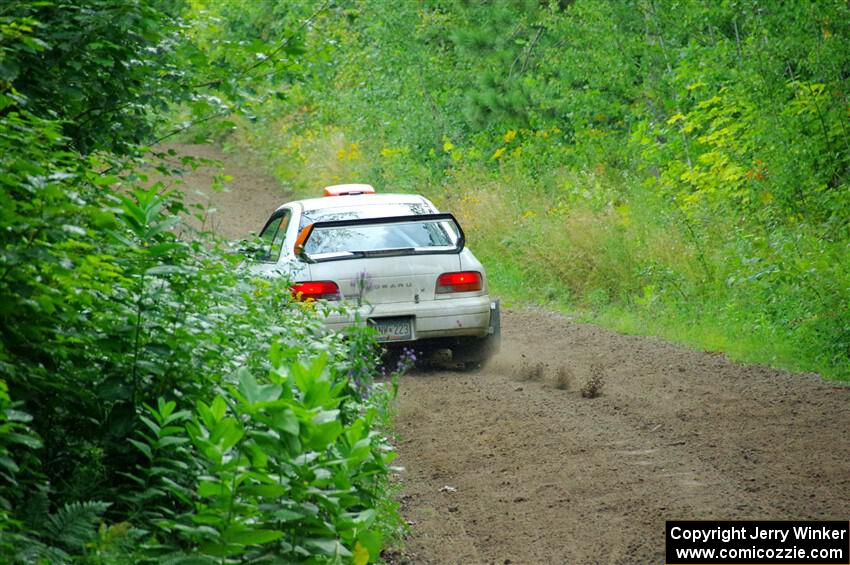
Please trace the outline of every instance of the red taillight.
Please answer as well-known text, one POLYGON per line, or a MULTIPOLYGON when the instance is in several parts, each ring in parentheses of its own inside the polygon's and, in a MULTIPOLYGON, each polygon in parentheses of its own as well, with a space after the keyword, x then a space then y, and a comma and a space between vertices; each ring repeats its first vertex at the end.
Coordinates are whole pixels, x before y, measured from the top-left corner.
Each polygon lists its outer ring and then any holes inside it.
POLYGON ((331 300, 338 300, 340 297, 338 285, 332 281, 310 281, 308 282, 299 282, 292 285, 291 290, 293 297, 301 301, 306 301, 310 299, 316 300, 320 299, 331 300))
POLYGON ((483 287, 481 274, 478 272, 462 272, 444 273, 437 278, 436 294, 460 292, 481 291, 483 287))

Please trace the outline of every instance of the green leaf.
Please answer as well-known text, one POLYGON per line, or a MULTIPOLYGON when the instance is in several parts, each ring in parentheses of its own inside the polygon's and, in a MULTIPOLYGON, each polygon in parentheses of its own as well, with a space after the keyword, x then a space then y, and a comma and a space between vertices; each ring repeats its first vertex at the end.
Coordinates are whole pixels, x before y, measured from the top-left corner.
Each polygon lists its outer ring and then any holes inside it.
POLYGON ((3 438, 8 442, 24 445, 32 449, 37 449, 42 447, 42 443, 35 435, 18 433, 16 432, 7 432, 3 434, 3 438))
POLYGON ((304 540, 303 545, 309 549, 313 549, 321 554, 329 556, 335 556, 350 557, 352 556, 351 552, 347 549, 336 539, 328 539, 312 538, 304 540))
POLYGON ((214 556, 226 557, 231 556, 238 555, 244 552, 244 545, 231 543, 232 544, 212 543, 201 544, 199 548, 201 552, 214 556))
POLYGON ((274 430, 297 436, 300 430, 300 425, 299 420, 291 408, 288 408, 284 410, 269 410, 270 419, 269 424, 274 430))
POLYGON ((240 489, 240 492, 248 496, 271 497, 279 497, 284 495, 292 490, 289 487, 281 485, 252 485, 240 489))
POLYGON ((267 530, 260 529, 254 530, 241 531, 230 534, 226 532, 225 537, 229 542, 242 545, 256 545, 269 543, 278 540, 284 536, 284 532, 276 530, 267 530))
POLYGON ((184 437, 168 436, 157 441, 156 446, 158 448, 163 448, 174 445, 181 445, 189 442, 189 439, 184 437))
POLYGON ((360 527, 368 528, 377 517, 377 513, 375 509, 370 508, 360 512, 353 518, 354 522, 360 527))
POLYGON ((61 508, 55 513, 49 516, 44 526, 46 533, 54 538, 54 540, 67 549, 75 550, 93 539, 95 535, 95 523, 111 504, 97 501, 88 501, 86 502, 75 502, 67 504, 61 508))
POLYGON ((249 404, 255 404, 274 401, 280 397, 282 390, 282 386, 277 384, 263 385, 259 385, 253 375, 247 369, 243 368, 238 371, 239 385, 239 390, 249 404))
POLYGON ((163 426, 177 421, 187 420, 191 418, 191 413, 187 410, 183 410, 171 414, 163 420, 163 426))
POLYGON ((13 475, 19 471, 18 465, 9 457, 5 455, 0 455, 0 465, 13 475))
POLYGON ((149 428, 153 431, 156 436, 159 436, 160 426, 148 418, 144 416, 139 416, 139 419, 149 428))
POLYGON ((273 515, 274 519, 284 522, 298 520, 306 517, 306 514, 292 510, 288 509, 282 509, 277 511, 273 515))
POLYGON ((143 453, 149 460, 153 460, 153 456, 151 448, 146 444, 142 442, 138 441, 134 439, 128 439, 128 441, 143 453))
POLYGON ((209 557, 203 556, 181 555, 177 555, 175 556, 163 556, 157 559, 158 565, 214 565, 219 562, 209 557))
POLYGON ((157 401, 158 413, 157 419, 162 423, 173 411, 176 407, 176 402, 172 401, 166 401, 163 397, 159 397, 157 401))
POLYGON ((195 272, 194 269, 186 266, 178 265, 160 265, 158 266, 152 267, 146 270, 144 274, 152 276, 174 274, 191 274, 195 272))
POLYGON ((233 447, 242 439, 244 432, 237 421, 232 418, 227 418, 218 422, 211 435, 211 440, 216 444, 222 452, 226 452, 233 447))
POLYGON ((217 396, 214 400, 210 408, 211 413, 216 422, 220 420, 224 417, 227 409, 227 404, 222 396, 217 396))
POLYGON ((323 410, 313 417, 312 422, 319 425, 331 422, 337 421, 339 417, 340 411, 338 410, 323 410))
POLYGON ((148 253, 153 256, 161 256, 166 254, 177 249, 183 248, 183 244, 178 242, 164 242, 152 246, 147 249, 148 253))
POLYGON ((230 490, 229 485, 219 481, 201 481, 198 486, 198 495, 206 497, 211 497, 230 496, 230 490))
POLYGON ((21 422, 27 423, 32 421, 32 415, 26 412, 18 410, 13 409, 9 409, 5 411, 5 415, 6 419, 10 421, 21 422))
POLYGON ((319 451, 323 450, 334 443, 342 432, 343 427, 341 422, 334 420, 319 425, 313 426, 309 429, 309 438, 306 445, 311 449, 319 451))
POLYGON ((359 532, 357 538, 360 543, 366 548, 371 556, 376 556, 380 555, 381 550, 383 543, 383 537, 378 531, 366 529, 359 532))

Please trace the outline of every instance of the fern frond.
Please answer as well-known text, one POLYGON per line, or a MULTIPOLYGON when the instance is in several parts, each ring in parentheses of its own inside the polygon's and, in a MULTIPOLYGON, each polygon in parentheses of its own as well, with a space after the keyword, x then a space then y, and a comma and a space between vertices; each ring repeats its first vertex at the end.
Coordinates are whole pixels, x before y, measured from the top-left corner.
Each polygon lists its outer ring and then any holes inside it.
POLYGON ((66 552, 59 548, 45 544, 33 539, 28 539, 25 547, 16 553, 15 558, 15 563, 49 563, 52 565, 62 565, 70 562, 71 558, 66 552))
POLYGON ((48 516, 45 526, 45 532, 49 538, 51 543, 65 548, 73 552, 80 550, 85 544, 94 540, 96 533, 96 527, 101 516, 111 504, 98 501, 68 503, 55 513, 48 516))

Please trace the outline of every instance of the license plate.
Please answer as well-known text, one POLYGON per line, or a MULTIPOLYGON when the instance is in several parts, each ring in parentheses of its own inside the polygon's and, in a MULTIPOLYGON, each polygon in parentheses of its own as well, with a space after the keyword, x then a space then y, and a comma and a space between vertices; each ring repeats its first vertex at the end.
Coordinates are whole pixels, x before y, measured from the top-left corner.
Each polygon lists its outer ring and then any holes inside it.
POLYGON ((406 341, 412 340, 413 336, 412 327, 412 317, 392 317, 390 318, 381 318, 369 319, 369 325, 377 330, 378 333, 377 340, 381 342, 406 341))

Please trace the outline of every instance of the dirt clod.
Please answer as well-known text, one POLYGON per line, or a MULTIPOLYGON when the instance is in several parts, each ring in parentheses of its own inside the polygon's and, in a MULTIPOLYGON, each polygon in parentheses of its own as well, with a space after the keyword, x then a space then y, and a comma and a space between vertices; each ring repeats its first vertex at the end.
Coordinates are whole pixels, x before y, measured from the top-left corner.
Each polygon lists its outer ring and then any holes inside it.
POLYGON ((566 365, 561 365, 556 372, 554 383, 555 388, 561 390, 568 390, 572 385, 574 378, 572 371, 566 365))
POLYGON ((532 363, 524 363, 520 365, 517 372, 521 381, 537 381, 542 380, 546 370, 546 365, 541 362, 536 362, 532 363))
POLYGON ((591 365, 590 369, 590 373, 587 379, 580 389, 581 396, 585 398, 596 398, 602 394, 602 390, 604 386, 604 370, 598 365, 591 365))

